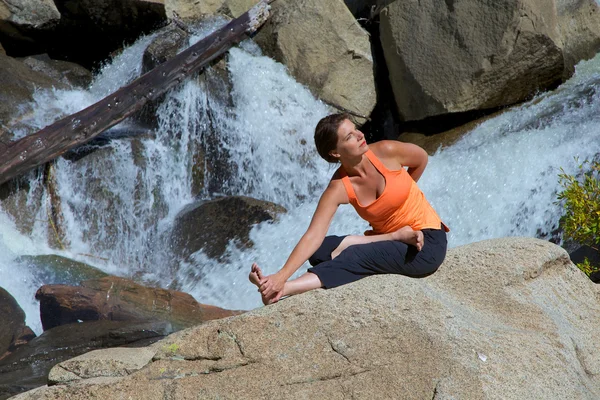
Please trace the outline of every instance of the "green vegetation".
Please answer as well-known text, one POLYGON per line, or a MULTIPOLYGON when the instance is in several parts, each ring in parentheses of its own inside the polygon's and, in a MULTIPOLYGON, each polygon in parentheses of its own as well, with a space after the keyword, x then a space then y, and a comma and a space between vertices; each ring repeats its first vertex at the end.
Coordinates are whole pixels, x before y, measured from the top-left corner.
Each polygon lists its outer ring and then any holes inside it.
MULTIPOLYGON (((600 253, 600 162, 586 160, 579 166, 581 173, 577 176, 567 174, 562 168, 558 178, 563 191, 558 194, 559 201, 563 206, 564 214, 561 218, 560 222, 565 238, 573 240, 580 244, 589 246, 600 253)), ((580 269, 588 275, 600 269, 598 266, 594 267, 588 259, 577 265, 580 269)))

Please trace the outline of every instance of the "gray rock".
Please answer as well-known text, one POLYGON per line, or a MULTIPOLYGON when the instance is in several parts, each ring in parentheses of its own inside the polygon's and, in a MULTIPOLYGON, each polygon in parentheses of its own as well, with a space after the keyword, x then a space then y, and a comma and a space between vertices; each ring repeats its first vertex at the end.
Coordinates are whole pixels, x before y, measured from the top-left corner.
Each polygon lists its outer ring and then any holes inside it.
POLYGON ((23 63, 34 71, 39 72, 53 79, 69 86, 85 88, 92 82, 92 75, 90 71, 83 67, 74 63, 63 61, 50 59, 47 54, 28 57, 23 60, 23 63))
POLYGON ((53 366, 61 362, 96 349, 123 346, 135 347, 146 346, 173 332, 168 323, 148 322, 104 321, 92 321, 58 327, 45 332, 0 361, 0 398, 4 399, 12 395, 41 386, 46 385, 49 372, 53 366))
POLYGON ((597 350, 595 335, 600 329, 600 290, 572 264, 564 250, 548 242, 526 238, 504 238, 476 243, 452 249, 438 272, 422 280, 390 275, 375 276, 331 290, 317 290, 235 317, 211 322, 176 333, 150 347, 156 352, 152 362, 136 373, 109 382, 92 381, 74 386, 59 385, 18 396, 16 400, 66 398, 73 399, 127 397, 155 399, 219 398, 234 399, 273 398, 315 398, 484 399, 595 399, 600 397, 600 354, 597 350))
POLYGON ((94 350, 58 364, 51 369, 48 376, 48 381, 50 385, 61 384, 83 379, 101 377, 119 377, 126 376, 142 368, 150 362, 151 362, 156 352, 150 348, 109 348, 111 349, 94 350))
POLYGON ((272 4, 272 16, 254 38, 267 55, 286 65, 292 75, 300 82, 309 87, 314 94, 325 102, 344 108, 360 115, 369 116, 376 103, 376 97, 373 70, 373 62, 368 34, 357 22, 342 0, 321 1, 317 0, 278 0, 272 4))
POLYGON ((249 236, 250 229, 255 224, 265 221, 274 220, 278 214, 287 211, 282 207, 270 202, 262 201, 243 196, 232 196, 215 200, 193 203, 180 212, 175 221, 171 237, 172 245, 174 252, 184 258, 201 249, 209 256, 213 258, 218 258, 222 257, 229 242, 235 239, 241 247, 247 247, 252 245, 249 236))
POLYGON ((46 255, 28 256, 20 257, 15 261, 31 271, 32 275, 45 284, 59 284, 76 285, 85 280, 101 278, 109 275, 90 265, 57 255, 51 254, 46 255))
POLYGON ((565 63, 565 68, 564 79, 570 77, 574 72, 574 67, 579 61, 593 58, 600 50, 600 7, 595 0, 555 0, 558 26, 558 41, 562 47, 565 63))
POLYGON ((463 0, 440 3, 432 0, 422 1, 411 0, 393 2, 381 14, 381 40, 399 113, 406 120, 419 120, 430 116, 481 109, 488 109, 508 105, 525 100, 537 92, 551 87, 561 81, 564 66, 562 50, 555 41, 557 18, 552 1, 513 0, 508 2, 463 0))
MULTIPOLYGON (((52 0, 0 0, 0 32, 7 33, 4 29, 6 29, 6 21, 15 26, 38 28, 50 24, 54 24, 60 19, 61 15, 52 0)), ((13 33, 11 30, 9 33, 13 33)))
POLYGON ((25 314, 11 294, 4 289, 0 287, 0 321, 3 321, 0 325, 0 360, 8 355, 35 337, 33 332, 25 323, 25 314))

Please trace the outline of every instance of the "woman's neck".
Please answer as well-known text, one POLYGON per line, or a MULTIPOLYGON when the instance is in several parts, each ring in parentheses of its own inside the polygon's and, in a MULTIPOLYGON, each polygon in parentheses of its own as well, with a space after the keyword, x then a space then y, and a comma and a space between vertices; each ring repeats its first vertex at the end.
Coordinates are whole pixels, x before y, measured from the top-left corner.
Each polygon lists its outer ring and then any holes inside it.
POLYGON ((368 162, 368 158, 365 153, 363 155, 355 157, 356 158, 340 160, 342 167, 348 176, 358 176, 362 177, 366 176, 366 166, 365 162, 368 162))

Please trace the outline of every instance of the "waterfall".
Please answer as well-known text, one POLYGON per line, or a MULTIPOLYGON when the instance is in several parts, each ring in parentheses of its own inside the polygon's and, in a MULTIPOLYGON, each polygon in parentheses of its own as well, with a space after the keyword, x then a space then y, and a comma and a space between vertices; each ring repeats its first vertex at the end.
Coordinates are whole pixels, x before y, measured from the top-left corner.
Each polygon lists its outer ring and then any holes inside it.
MULTIPOLYGON (((84 157, 59 158, 54 167, 61 205, 66 250, 49 249, 47 196, 39 181, 31 180, 26 211, 36 220, 30 233, 21 233, 9 211, 0 208, 0 286, 8 290, 25 310, 28 324, 39 334, 38 306, 32 296, 41 283, 26 269, 14 261, 19 255, 56 253, 97 266, 108 273, 132 277, 166 287, 176 283, 178 288, 193 295, 198 301, 234 309, 248 309, 261 305, 257 289, 246 281, 251 262, 258 262, 267 274, 278 271, 307 227, 320 195, 335 169, 317 156, 312 137, 315 124, 331 110, 289 75, 284 66, 260 54, 260 49, 249 40, 228 52, 228 72, 231 82, 231 102, 221 101, 204 79, 192 79, 170 91, 157 110, 158 128, 151 132, 140 131, 133 122, 125 122, 112 130, 135 133, 114 138, 84 157), (243 250, 231 243, 227 250, 227 262, 219 262, 198 251, 188 261, 173 260, 165 241, 177 213, 196 198, 209 199, 221 194, 249 196, 281 204, 289 210, 275 222, 257 224, 249 235, 255 246, 243 250), (206 166, 198 166, 193 154, 200 147, 213 149, 219 159, 225 158, 226 180, 206 166), (195 192, 193 181, 194 168, 203 167, 205 187, 195 192)), ((560 166, 568 173, 576 173, 579 159, 591 158, 600 152, 597 138, 600 127, 598 86, 600 77, 596 72, 600 58, 578 64, 576 76, 557 89, 483 123, 459 141, 430 157, 428 166, 418 184, 450 229, 450 246, 503 236, 546 236, 557 227, 561 207, 555 203, 560 166)), ((153 36, 142 38, 101 69, 88 90, 55 90, 35 93, 34 113, 26 122, 34 130, 90 105, 140 75, 142 53, 153 36)), ((367 227, 350 206, 342 206, 334 219, 329 234, 362 233, 367 227)), ((205 27, 191 41, 197 41, 217 25, 205 27)))

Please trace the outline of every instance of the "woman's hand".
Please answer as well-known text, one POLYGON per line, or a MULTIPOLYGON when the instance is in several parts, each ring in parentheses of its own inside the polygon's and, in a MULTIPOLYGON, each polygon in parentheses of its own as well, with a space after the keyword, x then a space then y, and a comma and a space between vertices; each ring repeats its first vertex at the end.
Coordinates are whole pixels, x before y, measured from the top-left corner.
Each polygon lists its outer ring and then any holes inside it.
POLYGON ((260 280, 259 290, 264 298, 269 299, 269 304, 276 302, 281 298, 283 294, 283 290, 286 279, 282 277, 279 273, 274 273, 276 274, 269 275, 260 280))

